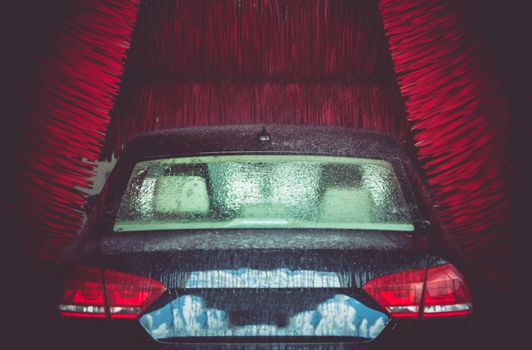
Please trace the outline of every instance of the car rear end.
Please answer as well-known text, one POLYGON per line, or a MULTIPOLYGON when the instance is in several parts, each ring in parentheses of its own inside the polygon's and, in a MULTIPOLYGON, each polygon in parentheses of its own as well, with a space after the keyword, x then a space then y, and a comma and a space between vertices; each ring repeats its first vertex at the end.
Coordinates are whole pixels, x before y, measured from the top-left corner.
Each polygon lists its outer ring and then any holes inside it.
MULTIPOLYGON (((139 348, 144 345, 182 348, 189 343, 193 347, 199 344, 247 343, 330 344, 347 347, 354 344, 367 345, 373 341, 394 342, 427 322, 440 326, 445 318, 456 324, 457 318, 471 315, 471 298, 463 277, 453 266, 439 259, 429 257, 408 237, 389 237, 387 233, 357 233, 363 243, 352 242, 351 237, 343 232, 328 233, 315 240, 317 233, 294 234, 293 241, 286 242, 296 249, 283 248, 283 238, 268 232, 258 233, 224 232, 209 235, 207 244, 214 248, 172 251, 172 247, 192 238, 180 235, 170 238, 156 234, 148 240, 133 236, 118 242, 111 240, 102 242, 102 252, 69 271, 66 276, 64 292, 59 309, 65 323, 77 329, 78 339, 93 339, 104 344, 129 343, 139 348), (261 236, 276 241, 243 249, 228 248, 234 240, 247 239, 255 242, 261 236), (127 244, 127 239, 143 241, 142 251, 116 249, 117 244, 127 244), (324 245, 324 238, 335 242, 324 245)), ((414 339, 419 339, 424 335, 418 332, 414 339)))
POLYGON ((196 134, 160 135, 150 146, 150 154, 142 154, 139 142, 131 146, 109 183, 81 238, 61 262, 63 286, 58 308, 63 324, 75 346, 99 344, 106 347, 155 348, 304 348, 329 349, 392 346, 418 339, 432 329, 438 334, 443 328, 455 337, 463 328, 459 319, 467 320, 473 311, 472 298, 464 277, 457 267, 433 253, 430 236, 406 174, 398 146, 377 135, 355 134, 336 130, 337 149, 333 151, 325 145, 324 136, 331 136, 331 131, 275 130, 265 138, 250 128, 216 131, 205 129, 196 134), (228 150, 224 141, 232 136, 234 147, 228 150), (189 146, 195 153, 185 152, 189 146), (221 153, 220 142, 226 147, 221 153))

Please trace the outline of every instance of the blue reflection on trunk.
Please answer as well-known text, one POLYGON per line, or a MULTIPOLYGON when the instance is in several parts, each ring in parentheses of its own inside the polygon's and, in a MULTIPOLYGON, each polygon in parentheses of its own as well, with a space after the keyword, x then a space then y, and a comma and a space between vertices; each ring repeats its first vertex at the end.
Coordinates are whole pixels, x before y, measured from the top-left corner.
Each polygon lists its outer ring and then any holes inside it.
MULTIPOLYGON (((282 336, 313 337, 328 336, 355 337, 370 340, 378 336, 385 327, 389 320, 387 315, 365 305, 353 297, 343 294, 335 294, 332 290, 330 298, 316 302, 315 307, 288 316, 283 324, 270 323, 244 324, 236 319, 238 315, 230 315, 226 310, 210 307, 198 289, 225 288, 253 291, 258 288, 267 288, 277 293, 288 288, 336 288, 340 287, 336 273, 305 270, 295 270, 281 269, 266 271, 246 269, 224 270, 191 272, 186 289, 196 289, 192 294, 181 295, 164 306, 141 317, 140 322, 153 338, 160 340, 168 338, 191 337, 226 337, 253 336, 276 337, 282 336)), ((255 305, 241 305, 251 313, 261 308, 266 309, 260 311, 275 312, 276 305, 255 305)))

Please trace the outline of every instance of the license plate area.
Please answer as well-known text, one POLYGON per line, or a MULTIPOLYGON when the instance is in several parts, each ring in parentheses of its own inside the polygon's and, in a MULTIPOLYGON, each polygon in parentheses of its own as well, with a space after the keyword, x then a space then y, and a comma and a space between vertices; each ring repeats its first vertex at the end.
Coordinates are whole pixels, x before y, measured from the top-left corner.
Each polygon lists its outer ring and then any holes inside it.
POLYGON ((351 291, 334 289, 227 289, 181 290, 163 306, 144 314, 139 322, 153 338, 159 341, 200 342, 227 342, 233 339, 237 341, 266 342, 278 341, 287 342, 309 342, 330 340, 334 342, 372 340, 380 334, 389 321, 389 317, 383 312, 364 303, 364 299, 351 291))

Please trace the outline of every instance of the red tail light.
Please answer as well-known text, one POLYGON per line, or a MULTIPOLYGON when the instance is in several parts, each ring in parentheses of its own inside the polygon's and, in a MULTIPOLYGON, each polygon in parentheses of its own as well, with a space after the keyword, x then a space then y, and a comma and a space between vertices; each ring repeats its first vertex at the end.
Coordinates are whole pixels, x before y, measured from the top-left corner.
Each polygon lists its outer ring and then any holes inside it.
POLYGON ((70 271, 66 278, 64 285, 64 292, 59 306, 60 314, 65 316, 100 318, 105 318, 106 315, 104 294, 101 271, 94 268, 84 267, 80 267, 70 271))
POLYGON ((106 289, 106 295, 109 306, 111 318, 135 318, 138 314, 155 301, 165 292, 166 288, 159 282, 151 279, 120 272, 104 270, 104 282, 106 289))
POLYGON ((60 314, 63 316, 104 318, 108 315, 112 318, 135 318, 164 293, 166 289, 160 282, 147 278, 125 273, 88 267, 80 267, 71 271, 66 277, 63 296, 59 305, 60 314))
POLYGON ((425 276, 425 269, 418 269, 379 277, 369 281, 364 285, 363 289, 371 296, 393 316, 397 318, 416 317, 419 315, 419 309, 422 299, 423 287, 425 276))
POLYGON ((451 264, 428 268, 427 275, 426 288, 424 302, 423 317, 439 317, 462 316, 470 315, 472 312, 472 300, 470 292, 462 274, 451 264))
POLYGON ((389 312, 391 316, 399 318, 434 317, 445 317, 470 315, 472 311, 471 295, 463 277, 453 265, 449 264, 428 268, 426 274, 424 269, 419 269, 378 277, 367 282, 363 288, 369 295, 389 312))

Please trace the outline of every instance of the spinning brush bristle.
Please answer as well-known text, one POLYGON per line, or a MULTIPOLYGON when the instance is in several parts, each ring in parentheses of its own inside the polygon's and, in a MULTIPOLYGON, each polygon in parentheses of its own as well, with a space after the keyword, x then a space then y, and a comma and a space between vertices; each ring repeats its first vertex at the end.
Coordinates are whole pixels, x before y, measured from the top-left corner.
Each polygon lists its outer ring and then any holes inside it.
POLYGON ((150 2, 140 13, 135 38, 128 61, 128 78, 140 80, 168 80, 238 78, 245 80, 269 79, 296 80, 336 79, 343 81, 351 78, 386 79, 393 74, 382 26, 379 22, 376 4, 373 0, 348 1, 298 0, 203 0, 199 1, 177 0, 159 0, 150 2))
POLYGON ((196 1, 157 0, 149 3, 140 13, 121 92, 113 113, 104 155, 109 158, 112 153, 118 154, 122 147, 133 134, 154 129, 212 124, 259 123, 285 123, 353 126, 381 130, 406 138, 408 131, 402 99, 397 86, 376 2, 370 0, 358 1, 283 0, 219 1, 196 1))
POLYGON ((294 83, 266 82, 262 83, 231 81, 187 82, 178 81, 170 83, 146 84, 134 87, 128 94, 127 101, 135 101, 129 103, 123 102, 115 111, 107 137, 106 153, 119 155, 126 140, 136 133, 158 129, 203 125, 264 123, 329 125, 375 129, 406 138, 408 133, 406 119, 402 113, 403 102, 394 84, 376 84, 361 82, 354 84, 343 84, 335 82, 307 83, 294 83))
POLYGON ((41 75, 30 91, 31 114, 18 157, 17 192, 15 205, 23 210, 21 227, 26 243, 26 249, 40 258, 50 260, 74 237, 81 223, 81 208, 84 202, 84 195, 79 188, 86 188, 91 185, 88 179, 92 174, 92 167, 81 159, 93 160, 98 158, 119 83, 137 12, 138 0, 76 0, 69 3, 69 8, 65 10, 65 19, 56 30, 55 45, 49 49, 49 54, 42 66, 41 75))
POLYGON ((476 40, 467 16, 467 2, 455 1, 409 1, 381 0, 379 6, 401 92, 405 98, 408 118, 412 126, 414 141, 441 219, 449 234, 463 250, 473 269, 481 280, 499 281, 506 278, 504 272, 508 262, 510 242, 509 209, 509 152, 507 138, 509 117, 507 108, 501 96, 501 85, 494 73, 495 68, 480 40, 476 40))

